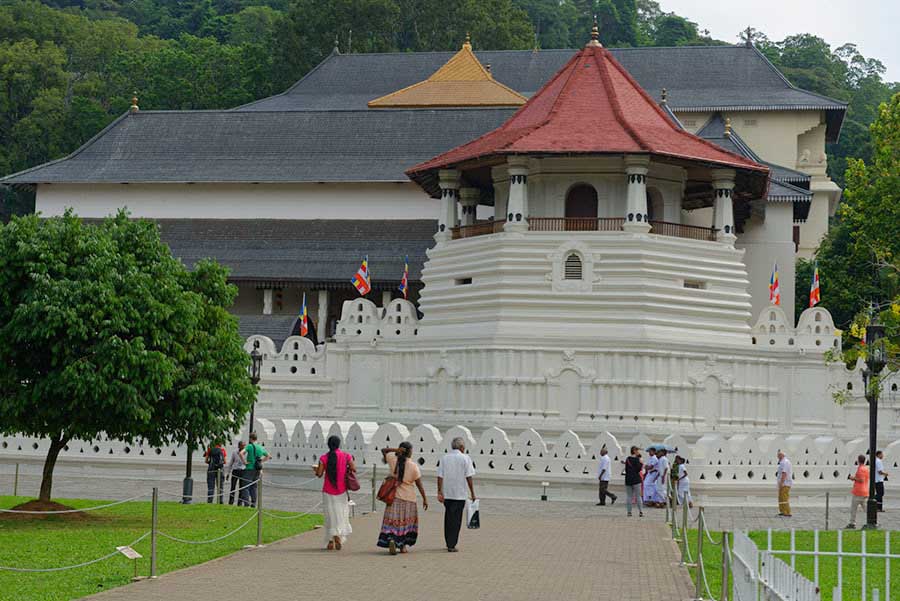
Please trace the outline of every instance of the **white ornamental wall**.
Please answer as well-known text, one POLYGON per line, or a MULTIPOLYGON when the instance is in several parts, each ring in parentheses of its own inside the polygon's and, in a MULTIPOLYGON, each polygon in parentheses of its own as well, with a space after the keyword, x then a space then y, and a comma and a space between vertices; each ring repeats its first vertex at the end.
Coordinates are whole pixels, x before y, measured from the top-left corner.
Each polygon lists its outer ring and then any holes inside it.
MULTIPOLYGON (((346 302, 337 341, 315 350, 307 340, 290 338, 278 352, 267 338, 249 338, 246 349, 258 344, 265 357, 258 415, 282 418, 312 414, 352 420, 390 420, 446 426, 462 422, 484 427, 494 424, 517 431, 533 427, 539 431, 644 432, 659 434, 679 433, 689 438, 704 432, 808 433, 814 435, 864 431, 867 413, 862 393, 861 365, 849 370, 839 362, 827 364, 823 352, 839 339, 830 317, 824 309, 809 309, 801 316, 800 329, 788 328, 784 314, 775 306, 754 327, 754 342, 744 351, 698 352, 692 341, 660 347, 627 340, 613 346, 600 343, 559 346, 536 337, 523 344, 460 345, 422 338, 412 304, 396 299, 385 310, 364 299, 346 302), (842 406, 834 401, 838 390, 848 399, 842 406)), ((900 432, 900 403, 896 374, 886 381, 881 408, 881 423, 886 433, 900 432)))
MULTIPOLYGON (((429 423, 411 427, 397 422, 386 423, 301 419, 260 419, 254 424, 261 442, 273 456, 266 472, 308 478, 310 467, 326 449, 327 436, 340 435, 344 449, 353 455, 368 477, 368 465, 382 466, 380 448, 408 440, 413 446, 414 456, 427 478, 432 477, 439 461, 454 437, 462 436, 478 472, 479 490, 490 490, 497 496, 534 496, 542 481, 550 482, 556 498, 585 496, 586 491, 593 495, 600 448, 606 447, 615 465, 624 460, 632 444, 642 448, 654 443, 665 443, 686 459, 694 493, 712 500, 772 495, 778 451, 785 451, 793 463, 795 474, 794 498, 813 498, 825 491, 847 493, 846 476, 855 469, 855 456, 866 451, 864 439, 835 436, 783 435, 705 434, 690 444, 681 436, 637 433, 617 436, 607 431, 582 436, 571 430, 550 434, 527 428, 514 435, 496 426, 473 430, 459 424, 442 431, 429 423)), ((159 447, 102 439, 90 441, 71 441, 60 455, 59 468, 78 468, 97 476, 127 473, 131 477, 156 477, 183 471, 185 455, 184 447, 159 447)), ((46 440, 15 436, 0 436, 0 463, 41 464, 49 446, 46 440)), ((900 440, 885 439, 883 448, 888 471, 900 466, 900 440)), ((621 478, 615 477, 612 484, 621 485, 621 478)), ((203 461, 197 452, 194 459, 203 461)))

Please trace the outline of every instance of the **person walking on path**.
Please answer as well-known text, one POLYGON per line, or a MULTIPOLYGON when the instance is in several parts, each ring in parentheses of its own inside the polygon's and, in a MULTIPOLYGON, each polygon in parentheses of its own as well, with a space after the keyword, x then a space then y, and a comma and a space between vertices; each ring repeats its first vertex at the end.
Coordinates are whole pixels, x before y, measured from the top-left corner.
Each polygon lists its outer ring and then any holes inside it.
POLYGON ((235 451, 230 455, 225 469, 226 479, 230 478, 229 505, 234 505, 235 497, 236 488, 238 497, 237 502, 238 506, 244 506, 248 504, 248 500, 247 489, 244 487, 245 481, 243 477, 244 471, 244 462, 240 452, 245 448, 245 443, 239 440, 235 451))
POLYGON ((655 507, 662 508, 666 507, 668 500, 668 481, 670 474, 669 462, 666 449, 657 449, 656 479, 655 484, 655 507))
POLYGON ((786 517, 792 517, 790 502, 790 491, 793 484, 793 474, 791 462, 782 451, 777 452, 778 464, 776 475, 776 479, 778 495, 778 500, 779 516, 786 517))
POLYGON ((658 462, 655 448, 647 448, 648 460, 645 466, 645 474, 643 482, 643 496, 644 506, 651 507, 655 506, 656 486, 656 482, 657 474, 656 469, 658 462))
POLYGON ((600 451, 600 457, 598 465, 599 495, 599 502, 595 505, 600 506, 605 506, 607 495, 611 500, 611 504, 614 504, 617 498, 615 494, 609 492, 608 489, 610 480, 611 462, 609 457, 607 448, 603 446, 600 451))
POLYGON ((855 475, 847 477, 853 482, 851 493, 850 522, 847 526, 848 529, 854 529, 856 520, 857 509, 862 508, 864 516, 866 512, 866 503, 869 491, 869 468, 865 465, 866 461, 865 455, 859 455, 857 459, 858 466, 855 475))
POLYGON ((404 440, 397 448, 382 448, 381 451, 384 459, 390 467, 391 473, 398 482, 395 499, 392 504, 386 507, 378 540, 377 546, 389 549, 391 555, 408 552, 409 547, 415 545, 418 535, 418 518, 416 502, 416 488, 423 498, 423 510, 427 511, 428 503, 422 483, 419 466, 412 459, 412 445, 404 440))
POLYGON ((343 544, 352 532, 350 521, 349 500, 346 484, 347 471, 356 472, 355 462, 350 454, 340 450, 340 437, 333 435, 327 439, 328 453, 322 455, 314 469, 316 477, 325 477, 323 481, 324 531, 326 546, 327 550, 341 550, 343 544))
POLYGON ((883 506, 884 490, 884 483, 888 475, 884 470, 883 457, 883 452, 879 449, 876 453, 875 466, 875 497, 877 505, 877 510, 880 512, 884 512, 883 506))
POLYGON ((467 497, 475 502, 476 498, 474 491, 473 478, 476 472, 470 456, 465 453, 464 439, 456 436, 451 443, 451 450, 442 457, 437 469, 437 500, 444 505, 444 537, 448 552, 456 552, 467 497))
POLYGON ((687 471, 685 459, 676 454, 675 463, 675 468, 677 480, 676 488, 677 502, 682 505, 686 503, 691 508, 693 507, 692 498, 690 491, 690 482, 687 471))
POLYGON ((628 518, 632 516, 632 505, 634 500, 636 500, 640 518, 644 516, 642 511, 641 472, 643 465, 640 458, 639 448, 633 445, 630 450, 630 455, 625 461, 625 480, 626 506, 628 518))
POLYGON ((270 460, 270 456, 263 446, 258 443, 257 433, 253 432, 249 436, 249 442, 242 452, 242 458, 245 464, 245 468, 244 477, 247 482, 247 488, 250 506, 255 508, 257 504, 257 492, 258 480, 261 476, 263 463, 270 460))
POLYGON ((209 446, 204 454, 204 458, 207 465, 207 481, 208 503, 213 503, 213 499, 218 489, 218 503, 223 505, 224 493, 224 475, 223 471, 225 466, 226 451, 223 445, 218 441, 209 446))

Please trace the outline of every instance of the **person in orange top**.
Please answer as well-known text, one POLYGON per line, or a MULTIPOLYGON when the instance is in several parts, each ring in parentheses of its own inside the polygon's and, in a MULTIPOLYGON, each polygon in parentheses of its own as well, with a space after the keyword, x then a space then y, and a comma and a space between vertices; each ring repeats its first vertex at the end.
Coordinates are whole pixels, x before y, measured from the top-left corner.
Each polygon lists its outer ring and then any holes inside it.
POLYGON ((849 529, 855 529, 855 520, 858 508, 862 508, 864 515, 866 510, 865 508, 869 490, 869 469, 866 465, 866 460, 865 455, 859 455, 857 459, 858 468, 854 476, 848 476, 849 480, 853 481, 851 504, 851 520, 847 527, 849 529))

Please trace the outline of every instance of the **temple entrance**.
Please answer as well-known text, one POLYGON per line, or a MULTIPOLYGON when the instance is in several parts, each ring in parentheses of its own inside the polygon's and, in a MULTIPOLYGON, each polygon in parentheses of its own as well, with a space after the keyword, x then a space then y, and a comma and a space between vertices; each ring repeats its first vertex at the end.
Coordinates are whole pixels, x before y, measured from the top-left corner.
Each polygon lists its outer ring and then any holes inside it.
POLYGON ((596 190, 592 186, 585 184, 579 184, 570 188, 566 196, 565 207, 566 231, 586 231, 597 230, 598 204, 598 198, 596 190))

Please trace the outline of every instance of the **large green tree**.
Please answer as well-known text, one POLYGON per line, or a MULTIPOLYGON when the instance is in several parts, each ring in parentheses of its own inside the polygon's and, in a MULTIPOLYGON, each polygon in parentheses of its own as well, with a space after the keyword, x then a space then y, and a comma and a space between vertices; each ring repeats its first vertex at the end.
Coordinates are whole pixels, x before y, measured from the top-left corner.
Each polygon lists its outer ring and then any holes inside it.
POLYGON ((215 438, 238 429, 256 394, 246 375, 247 355, 241 349, 235 319, 225 312, 235 295, 221 268, 204 262, 191 274, 173 257, 152 222, 129 220, 124 213, 92 226, 70 213, 45 220, 33 215, 14 219, 0 229, 0 366, 0 431, 48 438, 49 443, 40 490, 42 501, 51 497, 53 471, 59 454, 72 439, 90 440, 103 436, 128 441, 142 438, 150 443, 191 442, 188 432, 215 438))
POLYGON ((870 128, 872 160, 850 159, 846 175, 846 189, 834 223, 823 241, 817 254, 821 278, 822 304, 832 312, 839 327, 846 328, 845 341, 850 349, 863 337, 865 326, 876 312, 887 325, 895 349, 900 342, 900 92, 879 107, 877 118, 870 128))

